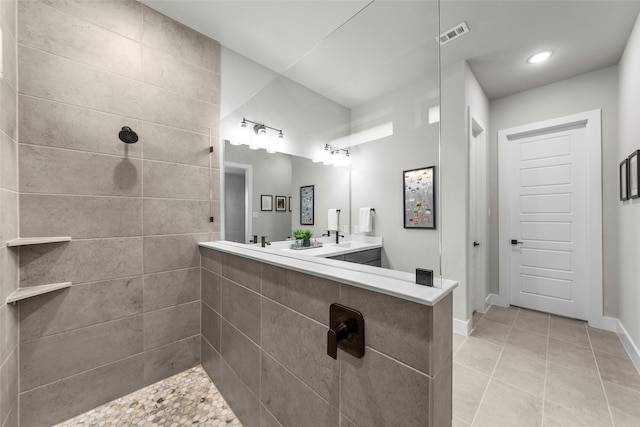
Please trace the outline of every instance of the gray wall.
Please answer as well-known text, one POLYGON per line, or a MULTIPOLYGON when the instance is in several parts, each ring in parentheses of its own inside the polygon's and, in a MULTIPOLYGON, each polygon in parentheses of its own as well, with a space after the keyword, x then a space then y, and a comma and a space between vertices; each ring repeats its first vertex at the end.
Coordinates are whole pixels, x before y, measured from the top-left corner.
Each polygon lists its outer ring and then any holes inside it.
POLYGON ((490 206, 492 214, 490 225, 491 229, 490 235, 495 238, 491 241, 490 291, 497 294, 498 288, 498 151, 497 132, 504 129, 582 112, 598 109, 602 109, 602 163, 603 205, 603 264, 604 286, 604 311, 607 316, 618 317, 618 264, 619 250, 617 243, 621 234, 618 229, 616 217, 616 210, 618 206, 618 166, 619 162, 616 142, 618 138, 618 86, 617 67, 613 66, 567 79, 556 83, 496 100, 491 102, 490 174, 490 206))
POLYGON ((451 424, 452 300, 449 296, 433 307, 415 303, 201 247, 202 262, 202 364, 244 426, 367 426, 444 426, 451 424), (340 350, 337 361, 326 355, 327 329, 330 303, 338 302, 362 312, 365 320, 365 353, 363 358, 355 358, 340 350))
POLYGON ((314 237, 320 237, 327 231, 328 221, 328 210, 333 208, 340 209, 339 222, 341 233, 345 232, 345 225, 349 231, 349 206, 350 200, 349 167, 336 167, 319 163, 314 163, 309 159, 292 156, 293 179, 292 188, 292 211, 291 226, 293 230, 300 229, 311 229, 314 237), (314 184, 314 225, 300 225, 300 187, 314 184))
POLYGON ((245 175, 230 173, 225 173, 224 213, 225 217, 225 239, 231 241, 242 243, 246 243, 252 237, 245 236, 245 218, 244 214, 246 209, 246 201, 245 188, 246 182, 245 175))
MULTIPOLYGON (((619 256, 617 260, 612 261, 613 267, 617 269, 619 283, 617 299, 619 310, 619 319, 637 349, 640 345, 640 310, 638 310, 640 299, 640 293, 637 262, 640 251, 640 226, 637 221, 640 216, 640 199, 635 199, 623 203, 615 199, 618 193, 616 188, 614 194, 608 199, 616 211, 610 229, 617 239, 616 249, 619 256)), ((640 117, 640 102, 637 97, 640 92, 640 83, 638 79, 640 72, 640 17, 635 25, 619 65, 619 140, 617 148, 613 153, 613 158, 609 159, 612 168, 616 168, 619 163, 634 151, 640 149, 640 142, 638 131, 638 117, 640 117)), ((609 296, 605 295, 606 301, 609 296)))
POLYGON ((16 91, 17 87, 16 64, 16 0, 1 0, 0 5, 0 26, 3 36, 2 52, 3 62, 3 77, 0 81, 0 426, 12 427, 18 425, 19 364, 18 359, 18 306, 5 304, 6 297, 18 287, 18 250, 6 248, 6 241, 18 237, 17 148, 16 91))
MULTIPOLYGON (((219 219, 219 180, 210 181, 209 149, 210 139, 218 142, 220 44, 180 25, 134 1, 98 2, 36 2, 19 2, 18 14, 19 100, 19 142, 20 221, 21 237, 66 235, 74 238, 68 243, 23 247, 20 252, 20 286, 69 281, 74 283, 70 289, 26 300, 20 307, 21 426, 51 425, 197 364, 200 359, 199 253, 195 242, 219 237, 219 226, 208 223, 211 214, 219 219), (116 134, 124 124, 139 132, 140 141, 130 147, 119 141, 116 134), (214 196, 210 203, 211 184, 214 196)), ((218 165, 216 143, 213 164, 218 165)))

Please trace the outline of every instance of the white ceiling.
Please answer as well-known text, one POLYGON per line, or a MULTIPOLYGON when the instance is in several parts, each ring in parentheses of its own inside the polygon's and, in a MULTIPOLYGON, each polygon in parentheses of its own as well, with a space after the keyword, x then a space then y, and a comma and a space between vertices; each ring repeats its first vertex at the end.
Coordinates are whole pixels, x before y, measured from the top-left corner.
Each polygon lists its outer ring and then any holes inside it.
MULTIPOLYGON (((218 41, 223 45, 349 108, 362 104, 421 78, 431 79, 437 86, 438 54, 435 38, 438 33, 437 4, 434 0, 332 1, 298 0, 289 1, 199 0, 141 0, 147 5, 218 41)), ((441 0, 441 29, 446 30, 463 21, 468 23, 472 32, 442 47, 441 54, 442 68, 466 59, 490 100, 618 63, 620 57, 640 9, 640 1, 576 1, 508 0, 493 1, 473 0, 467 1, 441 0), (548 62, 533 67, 525 62, 529 55, 541 49, 553 49, 556 53, 548 62)))

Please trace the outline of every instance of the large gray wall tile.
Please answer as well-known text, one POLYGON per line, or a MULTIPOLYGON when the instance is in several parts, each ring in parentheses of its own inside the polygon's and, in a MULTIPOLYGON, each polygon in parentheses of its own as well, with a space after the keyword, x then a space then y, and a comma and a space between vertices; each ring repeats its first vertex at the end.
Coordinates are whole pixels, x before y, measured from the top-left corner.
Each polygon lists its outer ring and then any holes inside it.
POLYGON ((201 331, 202 335, 217 352, 220 352, 221 316, 205 304, 201 304, 201 331))
POLYGON ((261 405, 260 422, 260 426, 263 427, 283 427, 268 410, 263 406, 265 405, 261 405))
POLYGON ((47 385, 21 394, 20 403, 20 417, 21 425, 32 427, 47 427, 60 422, 143 387, 144 382, 143 355, 141 354, 47 385))
POLYGON ((134 40, 140 41, 142 36, 142 26, 140 25, 142 18, 142 5, 136 1, 132 0, 112 0, 96 2, 92 1, 66 0, 40 0, 44 3, 64 12, 71 14, 121 35, 125 36, 134 40))
POLYGON ((133 276, 142 274, 142 238, 133 237, 131 238, 119 238, 92 240, 80 240, 64 243, 56 243, 41 245, 35 245, 21 248, 20 257, 20 280, 21 286, 29 286, 70 281, 77 284, 81 283, 133 276))
POLYGON ((17 153, 18 151, 17 144, 7 136, 4 132, 0 132, 0 188, 2 188, 13 191, 17 191, 17 153))
POLYGON ((161 198, 190 199, 209 200, 210 194, 210 170, 206 168, 170 163, 150 161, 144 161, 144 197, 161 198))
POLYGON ((143 40, 144 44, 172 55, 182 61, 197 65, 210 71, 219 72, 220 68, 220 47, 219 43, 186 27, 179 23, 147 7, 144 7, 144 27, 143 40))
POLYGON ((387 426, 391 425, 412 426, 422 426, 427 425, 429 419, 430 383, 431 379, 427 376, 367 347, 363 358, 355 358, 346 353, 342 352, 340 356, 341 370, 341 411, 348 417, 365 426, 387 426), (395 390, 400 392, 391 392, 395 390))
POLYGON ((18 7, 19 24, 18 29, 18 39, 19 43, 115 73, 137 79, 141 79, 140 43, 107 30, 39 2, 25 1, 20 1, 18 7))
POLYGON ((18 212, 17 208, 18 198, 18 194, 12 191, 0 189, 0 245, 4 246, 8 240, 14 239, 18 237, 18 212))
POLYGON ((260 422, 260 401, 258 397, 252 393, 249 388, 223 359, 221 362, 221 370, 219 380, 216 384, 227 402, 242 424, 247 427, 258 427, 260 422))
POLYGON ((151 311, 163 308, 195 301, 200 299, 200 269, 196 267, 192 268, 159 273, 149 274, 144 276, 144 312, 151 311))
POLYGON ((144 357, 144 373, 145 385, 149 385, 198 365, 200 362, 200 334, 180 341, 145 352, 144 357))
POLYGON ((144 213, 143 218, 145 235, 177 234, 196 233, 200 233, 209 231, 211 227, 210 219, 210 203, 207 201, 185 200, 157 199, 150 199, 144 198, 144 213))
POLYGON ((75 238, 121 237, 142 236, 142 202, 139 198, 121 197, 65 196, 57 195, 22 194, 20 198, 20 225, 21 237, 68 236, 75 238))
POLYGON ((24 300, 20 304, 20 340, 25 341, 118 319, 142 313, 143 285, 142 275, 133 277, 99 282, 83 285, 73 286, 67 289, 24 300))
POLYGON ((451 293, 433 307, 433 325, 440 325, 436 328, 432 328, 432 343, 430 363, 431 364, 430 371, 435 375, 445 366, 450 363, 449 361, 452 357, 453 335, 453 294, 451 293))
POLYGON ((201 241, 209 241, 209 234, 190 234, 188 235, 154 236, 144 238, 144 267, 145 273, 149 273, 200 266, 200 256, 197 243, 201 241))
POLYGON ((138 120, 88 109, 24 95, 19 95, 19 114, 20 142, 29 144, 62 148, 131 157, 135 158, 141 156, 141 149, 146 139, 144 136, 142 122, 138 120), (125 144, 119 140, 117 134, 122 126, 128 126, 138 133, 141 138, 137 144, 125 144))
POLYGON ((0 1, 0 17, 2 26, 7 29, 9 33, 15 36, 16 34, 16 22, 15 18, 16 14, 16 1, 0 1))
POLYGON ((210 271, 219 275, 222 274, 222 267, 221 265, 222 253, 216 250, 204 247, 199 247, 200 252, 202 259, 202 267, 210 271))
POLYGON ((143 319, 140 315, 62 333, 47 337, 20 343, 20 387, 23 392, 81 372, 125 358, 142 352, 143 319))
POLYGON ((12 293, 18 287, 18 251, 14 249, 8 248, 5 245, 0 248, 0 301, 6 301, 6 297, 12 293))
POLYGON ((436 373, 431 371, 430 359, 432 331, 432 308, 424 305, 347 285, 341 285, 341 303, 361 312, 365 320, 365 332, 366 340, 365 344, 383 353, 401 361, 425 373, 432 375, 436 373))
POLYGON ((452 357, 444 362, 442 368, 430 382, 431 384, 429 394, 434 397, 431 401, 430 415, 431 419, 430 425, 434 426, 447 425, 452 419, 452 357))
POLYGON ((339 365, 337 361, 331 358, 326 354, 327 336, 327 327, 305 317, 279 304, 273 302, 266 298, 262 298, 262 334, 261 339, 262 349, 299 378, 334 406, 338 408, 339 392, 339 365))
POLYGON ((223 319, 221 325, 221 338, 220 342, 221 354, 223 358, 235 372, 252 391, 256 396, 260 395, 260 348, 243 334, 229 323, 223 319))
POLYGON ((143 113, 142 118, 147 121, 155 123, 208 134, 219 123, 219 106, 210 104, 190 98, 147 84, 142 84, 142 109, 143 113))
POLYGON ((18 400, 16 400, 12 407, 8 416, 4 423, 3 427, 18 427, 19 425, 18 415, 19 411, 18 406, 18 400))
MULTIPOLYGON (((17 406, 19 389, 19 376, 18 353, 17 346, 9 355, 6 360, 0 361, 0 424, 4 422, 9 416, 13 408, 17 406)), ((11 424, 7 424, 9 427, 11 424)))
POLYGON ((196 335, 200 334, 200 304, 198 301, 189 303, 155 311, 144 314, 144 349, 148 350, 190 337, 196 335))
POLYGON ((209 150, 210 142, 210 138, 208 134, 202 134, 150 123, 144 123, 143 129, 145 148, 145 159, 192 165, 204 167, 209 167, 210 157, 211 154, 209 150))
MULTIPOLYGON (((5 29, 3 32, 2 48, 3 54, 3 79, 7 80, 8 85, 12 87, 14 91, 17 91, 17 42, 15 36, 5 29)), ((10 1, 3 1, 3 3, 13 3, 10 1)))
POLYGON ((262 263, 246 258, 228 254, 222 254, 222 275, 230 280, 235 282, 257 292, 261 292, 262 263))
POLYGON ((221 294, 222 316, 256 343, 260 344, 260 331, 261 327, 260 323, 261 299, 260 295, 230 281, 223 278, 221 284, 222 290, 221 294))
POLYGON ((19 46, 20 93, 111 113, 134 118, 139 118, 141 114, 141 84, 137 81, 89 66, 23 46, 19 46), (42 73, 45 68, 48 73, 42 73))
POLYGON ((330 405, 310 388, 289 372, 263 351, 262 355, 261 380, 261 401, 265 406, 280 422, 284 426, 298 426, 307 425, 311 422, 316 426, 336 427, 339 423, 338 410, 330 405))
POLYGON ((174 56, 149 47, 144 45, 142 57, 144 74, 143 78, 144 82, 192 98, 212 104, 219 104, 220 94, 220 74, 179 60, 174 56))
POLYGON ((220 313, 221 311, 220 301, 221 297, 221 278, 219 275, 215 274, 204 268, 201 268, 201 300, 214 310, 220 313))
POLYGON ((263 268, 263 294, 272 299, 322 323, 328 325, 329 317, 329 305, 339 301, 340 285, 335 282, 309 275, 265 264, 263 268))
POLYGON ((201 337, 201 363, 204 369, 215 384, 219 384, 218 383, 220 375, 220 369, 221 358, 219 354, 212 346, 208 341, 201 337))
POLYGON ((0 307, 0 364, 7 358, 17 345, 18 341, 18 307, 7 304, 2 304, 0 307))
POLYGON ((8 81, 4 79, 0 79, 0 104, 3 108, 0 111, 0 130, 6 133, 12 140, 17 140, 17 125, 16 121, 17 99, 15 88, 11 87, 8 81))
POLYGON ((112 196, 141 196, 141 160, 75 151, 20 144, 19 149, 19 163, 20 191, 26 193, 41 193, 112 196))

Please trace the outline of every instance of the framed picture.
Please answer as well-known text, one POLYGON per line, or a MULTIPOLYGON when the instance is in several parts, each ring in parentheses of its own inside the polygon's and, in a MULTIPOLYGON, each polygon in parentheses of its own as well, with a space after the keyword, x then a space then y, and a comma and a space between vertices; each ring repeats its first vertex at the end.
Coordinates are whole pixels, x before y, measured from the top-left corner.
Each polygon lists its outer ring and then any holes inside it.
POLYGON ((311 185, 300 187, 300 225, 314 225, 314 185, 311 185))
POLYGON ((276 211, 286 211, 286 196, 277 196, 275 197, 276 201, 276 211))
POLYGON ((291 212, 292 212, 292 198, 290 195, 288 198, 288 211, 291 212))
POLYGON ((435 188, 435 166, 431 166, 417 169, 403 171, 403 206, 404 228, 419 229, 436 229, 436 208, 435 204, 436 200, 435 188))
POLYGON ((629 181, 629 174, 628 163, 629 165, 628 159, 624 159, 620 164, 619 169, 619 178, 620 198, 621 202, 629 199, 628 185, 629 181))
POLYGON ((269 195, 261 195, 261 211, 272 211, 273 209, 273 205, 272 207, 273 201, 273 196, 269 195))
POLYGON ((629 156, 628 161, 628 190, 629 198, 636 198, 640 197, 639 186, 640 164, 638 160, 640 150, 637 150, 629 156))

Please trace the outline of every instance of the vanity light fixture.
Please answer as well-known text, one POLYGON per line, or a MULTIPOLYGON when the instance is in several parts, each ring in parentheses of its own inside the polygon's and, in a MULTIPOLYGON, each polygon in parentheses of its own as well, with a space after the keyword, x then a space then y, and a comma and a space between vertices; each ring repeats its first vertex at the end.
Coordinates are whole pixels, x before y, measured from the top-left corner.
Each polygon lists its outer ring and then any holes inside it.
POLYGON ((239 145, 248 144, 250 149, 257 150, 263 148, 270 154, 277 153, 276 148, 278 144, 271 143, 266 140, 267 134, 267 130, 271 130, 277 132, 278 142, 281 143, 284 139, 284 134, 282 130, 267 125, 263 123, 256 122, 243 117, 239 125, 241 129, 242 136, 240 138, 228 141, 233 145, 239 145), (252 124, 254 133, 259 137, 260 142, 256 141, 255 139, 247 142, 246 140, 250 138, 248 130, 250 124, 252 124))
POLYGON ((351 160, 350 153, 348 149, 344 149, 325 144, 323 158, 322 160, 314 160, 315 163, 322 161, 324 165, 332 165, 336 167, 344 166, 348 166, 351 164, 351 160))
POLYGON ((267 129, 272 130, 278 133, 278 138, 283 140, 284 135, 282 130, 277 128, 271 127, 263 123, 256 122, 245 118, 243 118, 239 125, 243 128, 247 128, 249 123, 254 124, 253 129, 255 134, 261 136, 267 134, 267 129))
POLYGON ((547 60, 552 56, 554 52, 551 50, 547 50, 545 51, 539 52, 533 55, 526 60, 530 64, 536 64, 541 63, 547 60))

